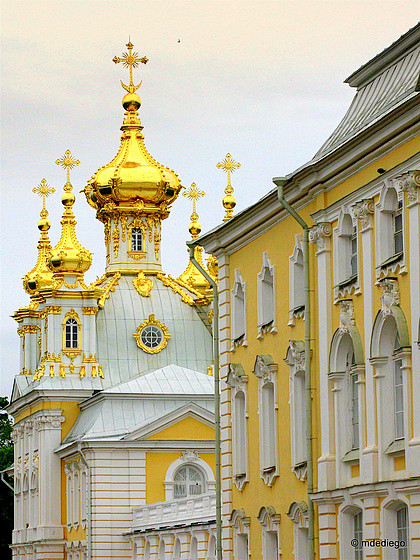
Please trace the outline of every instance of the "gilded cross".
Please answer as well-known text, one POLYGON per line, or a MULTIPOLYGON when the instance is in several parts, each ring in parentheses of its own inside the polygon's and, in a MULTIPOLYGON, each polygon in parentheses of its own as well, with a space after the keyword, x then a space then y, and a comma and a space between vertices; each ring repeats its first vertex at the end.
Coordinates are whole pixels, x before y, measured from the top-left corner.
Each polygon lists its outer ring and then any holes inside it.
POLYGON ((190 218, 192 222, 196 222, 197 221, 199 216, 198 215, 196 211, 196 203, 197 199, 202 197, 205 196, 205 192, 198 189, 195 183, 192 183, 190 188, 185 192, 182 195, 192 200, 193 204, 193 211, 190 217, 190 218))
POLYGON ((43 201, 43 206, 40 215, 44 218, 48 216, 48 213, 46 209, 46 198, 55 192, 55 189, 49 186, 46 180, 47 179, 42 179, 40 183, 37 187, 35 187, 32 189, 35 194, 38 194, 38 196, 42 197, 43 201))
POLYGON ((112 59, 115 64, 122 62, 124 67, 129 68, 129 86, 125 85, 121 80, 121 85, 126 91, 130 93, 134 93, 141 85, 142 81, 136 86, 133 81, 133 67, 137 68, 140 62, 144 64, 148 63, 148 58, 144 56, 140 58, 137 52, 133 52, 133 45, 130 40, 127 45, 128 53, 123 53, 121 58, 116 56, 112 59))
POLYGON ((72 191, 72 186, 70 182, 70 170, 80 164, 80 161, 75 159, 72 155, 70 150, 66 150, 65 154, 61 159, 57 159, 56 164, 61 166, 66 169, 67 175, 66 185, 64 187, 64 191, 72 191))
POLYGON ((217 164, 217 167, 227 173, 228 183, 224 193, 231 194, 233 191, 231 185, 231 174, 237 169, 241 167, 241 164, 232 159, 231 154, 227 153, 224 160, 223 160, 217 164))

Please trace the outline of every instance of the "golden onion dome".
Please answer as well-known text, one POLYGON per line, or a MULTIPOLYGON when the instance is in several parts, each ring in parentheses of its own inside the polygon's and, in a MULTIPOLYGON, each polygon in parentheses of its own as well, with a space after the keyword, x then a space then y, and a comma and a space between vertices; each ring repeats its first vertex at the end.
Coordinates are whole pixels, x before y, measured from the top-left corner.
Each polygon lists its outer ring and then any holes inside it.
POLYGON ((61 237, 57 245, 51 250, 48 262, 48 266, 53 273, 76 275, 81 275, 88 270, 92 262, 92 254, 81 245, 77 239, 75 229, 76 221, 72 209, 75 199, 70 181, 69 170, 80 163, 72 157, 71 153, 68 149, 63 157, 55 162, 67 169, 67 181, 64 187, 64 192, 62 196, 62 203, 65 208, 61 221, 62 229, 61 237))
POLYGON ((88 183, 84 190, 88 203, 98 210, 98 217, 115 209, 119 212, 129 212, 132 208, 138 213, 148 214, 159 213, 163 219, 169 215, 168 208, 177 197, 181 188, 180 180, 175 172, 156 161, 148 152, 144 144, 143 130, 137 111, 141 105, 141 99, 135 92, 141 84, 135 86, 132 80, 132 66, 136 67, 139 62, 147 63, 147 57, 139 58, 137 53, 132 53, 133 44, 127 43, 129 53, 123 54, 123 58, 114 57, 114 62, 124 62, 124 65, 130 68, 130 82, 128 86, 121 82, 128 93, 124 96, 122 103, 126 112, 123 122, 120 148, 116 156, 106 165, 97 170, 88 183))
POLYGON ((48 234, 51 225, 46 208, 46 198, 51 194, 55 192, 55 189, 50 187, 44 178, 39 185, 32 190, 37 194, 43 198, 43 206, 40 215, 41 217, 38 223, 38 228, 41 234, 37 247, 38 251, 38 258, 34 268, 23 277, 23 286, 26 292, 33 295, 42 289, 51 288, 53 284, 53 274, 48 267, 48 262, 51 246, 48 234))

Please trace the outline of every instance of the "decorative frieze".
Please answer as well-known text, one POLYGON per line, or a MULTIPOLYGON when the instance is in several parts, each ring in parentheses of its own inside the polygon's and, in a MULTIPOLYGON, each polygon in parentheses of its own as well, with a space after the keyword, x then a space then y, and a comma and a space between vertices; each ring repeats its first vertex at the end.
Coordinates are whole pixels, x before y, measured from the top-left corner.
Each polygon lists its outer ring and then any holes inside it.
POLYGON ((274 362, 272 356, 268 355, 258 355, 256 359, 254 370, 254 374, 258 377, 262 379, 264 383, 270 382, 274 384, 276 380, 276 376, 278 368, 278 364, 274 362))
POLYGON ((305 371, 305 355, 304 344, 302 341, 298 341, 290 340, 289 343, 289 350, 285 359, 285 362, 289 365, 294 367, 296 371, 305 371))
POLYGON ((65 420, 64 416, 50 415, 43 415, 36 418, 35 423, 35 428, 39 431, 55 429, 61 429, 61 425, 65 420))
POLYGON ((236 389, 236 391, 241 391, 245 392, 248 379, 243 368, 241 364, 236 363, 232 363, 228 365, 228 373, 226 381, 227 385, 231 387, 236 389))

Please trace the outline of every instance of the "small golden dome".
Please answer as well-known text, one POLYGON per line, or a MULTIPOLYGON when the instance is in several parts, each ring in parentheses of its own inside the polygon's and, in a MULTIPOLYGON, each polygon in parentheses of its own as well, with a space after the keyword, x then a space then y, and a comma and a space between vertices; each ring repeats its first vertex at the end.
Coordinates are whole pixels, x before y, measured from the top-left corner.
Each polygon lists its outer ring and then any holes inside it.
POLYGON ((72 186, 70 182, 69 170, 80 163, 79 161, 74 159, 68 149, 62 159, 55 162, 67 169, 67 181, 64 187, 64 192, 62 196, 62 202, 65 208, 61 221, 62 229, 61 237, 57 245, 51 251, 48 261, 48 265, 51 271, 55 274, 83 275, 89 268, 92 262, 92 254, 83 247, 79 242, 76 236, 75 228, 76 222, 72 207, 75 201, 75 197, 72 191, 72 186))
POLYGON ((41 231, 45 231, 45 232, 49 230, 51 226, 51 223, 49 219, 45 218, 41 218, 38 222, 38 229, 41 231))
POLYGON ((130 112, 131 111, 136 111, 140 108, 141 104, 141 100, 137 93, 128 93, 123 97, 122 102, 122 104, 125 110, 130 112))

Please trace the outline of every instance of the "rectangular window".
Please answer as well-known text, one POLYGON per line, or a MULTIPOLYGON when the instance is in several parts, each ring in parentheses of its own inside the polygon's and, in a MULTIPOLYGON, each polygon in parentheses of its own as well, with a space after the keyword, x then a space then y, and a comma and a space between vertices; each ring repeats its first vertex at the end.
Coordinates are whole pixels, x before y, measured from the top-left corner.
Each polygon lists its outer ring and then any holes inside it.
POLYGON ((131 231, 131 250, 137 252, 139 252, 143 250, 143 242, 142 244, 143 239, 142 232, 141 228, 133 228, 131 231))
POLYGON ((352 423, 352 449, 359 449, 359 409, 358 411, 359 403, 358 394, 357 375, 352 373, 350 377, 351 387, 351 401, 352 423))
POLYGON ((403 506, 402 508, 397 511, 397 540, 399 543, 404 542, 406 546, 401 546, 398 550, 398 560, 409 560, 408 549, 408 537, 409 539, 408 530, 408 519, 407 506, 403 506))
POLYGON ((404 436, 404 417, 403 394, 402 362, 403 361, 399 359, 394 362, 394 403, 395 425, 395 439, 402 439, 404 436))
POLYGON ((402 205, 402 201, 399 201, 397 209, 394 214, 394 254, 398 254, 403 252, 403 226, 402 205))
POLYGON ((356 543, 356 547, 354 549, 354 560, 363 560, 363 551, 362 542, 363 538, 362 517, 362 512, 360 511, 354 515, 353 521, 354 525, 353 536, 356 543))
POLYGON ((351 244, 351 256, 350 260, 351 270, 351 276, 353 276, 357 275, 357 229, 354 225, 353 232, 350 238, 351 244))

